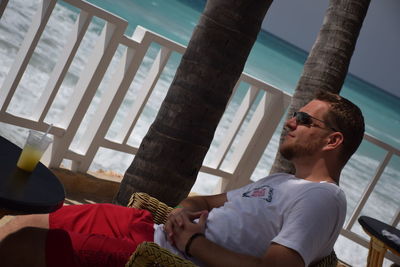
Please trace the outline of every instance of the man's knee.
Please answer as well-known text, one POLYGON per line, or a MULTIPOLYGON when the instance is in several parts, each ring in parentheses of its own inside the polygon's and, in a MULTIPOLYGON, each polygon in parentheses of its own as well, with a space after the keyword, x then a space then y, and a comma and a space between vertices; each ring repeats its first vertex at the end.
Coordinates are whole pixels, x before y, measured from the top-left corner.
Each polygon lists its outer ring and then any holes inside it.
POLYGON ((15 232, 11 233, 3 239, 1 243, 0 243, 2 248, 5 245, 12 246, 16 245, 20 248, 26 246, 31 246, 39 243, 44 244, 47 233, 46 229, 37 228, 33 227, 25 227, 15 232))
POLYGON ((47 234, 47 230, 39 228, 31 227, 26 227, 10 234, 3 239, 0 243, 0 258, 4 261, 8 262, 13 263, 17 262, 21 264, 25 262, 30 262, 35 263, 31 266, 43 266, 40 264, 44 263, 45 247, 45 243, 47 234), (34 264, 36 263, 41 263, 38 265, 34 264))
POLYGON ((11 233, 16 232, 26 227, 34 227, 48 229, 49 227, 49 215, 47 214, 39 214, 35 215, 22 215, 13 217, 12 219, 7 222, 4 226, 0 227, 0 241, 11 233))

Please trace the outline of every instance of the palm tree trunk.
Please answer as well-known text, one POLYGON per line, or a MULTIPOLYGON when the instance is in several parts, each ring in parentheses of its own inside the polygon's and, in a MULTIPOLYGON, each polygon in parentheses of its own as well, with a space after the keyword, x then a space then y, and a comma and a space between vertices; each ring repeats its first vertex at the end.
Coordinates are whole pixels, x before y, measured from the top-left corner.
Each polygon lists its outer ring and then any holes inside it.
MULTIPOLYGON (((326 12, 323 24, 318 36, 304 66, 303 72, 295 90, 288 112, 288 117, 307 103, 312 100, 317 90, 326 90, 335 93, 339 93, 345 80, 352 55, 354 51, 357 39, 369 6, 370 0, 331 0, 328 8, 326 12)), ((294 166, 277 152, 275 160, 270 173, 284 172, 291 173, 295 172, 294 166)), ((282 143, 285 130, 283 131, 279 142, 282 143)))
POLYGON ((255 41, 263 20, 272 0, 213 0, 207 2, 205 9, 188 45, 166 97, 159 111, 155 120, 144 138, 132 163, 125 174, 115 200, 117 204, 126 205, 132 193, 140 191, 146 192, 170 205, 174 206, 187 196, 195 181, 199 170, 213 138, 215 130, 224 111, 234 86, 241 74, 250 51, 255 41))

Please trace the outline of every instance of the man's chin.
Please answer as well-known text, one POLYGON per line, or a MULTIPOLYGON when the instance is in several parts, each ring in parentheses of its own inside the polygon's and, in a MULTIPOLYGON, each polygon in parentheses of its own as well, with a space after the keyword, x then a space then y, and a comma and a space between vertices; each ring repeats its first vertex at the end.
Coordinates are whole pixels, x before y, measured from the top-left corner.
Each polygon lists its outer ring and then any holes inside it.
POLYGON ((293 150, 289 148, 281 147, 281 149, 279 151, 282 156, 287 160, 292 160, 294 156, 294 152, 293 150))

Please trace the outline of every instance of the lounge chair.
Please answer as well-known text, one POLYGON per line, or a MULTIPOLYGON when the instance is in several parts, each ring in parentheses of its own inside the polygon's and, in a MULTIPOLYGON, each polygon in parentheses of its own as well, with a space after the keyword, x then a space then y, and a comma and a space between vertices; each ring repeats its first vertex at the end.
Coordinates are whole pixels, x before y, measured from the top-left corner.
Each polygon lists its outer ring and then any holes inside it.
MULTIPOLYGON (((196 265, 189 261, 182 258, 159 246, 153 242, 144 242, 139 245, 128 261, 125 266, 130 267, 144 266, 148 267, 152 266, 157 267, 168 267, 172 266, 181 267, 195 267, 196 265)), ((140 209, 145 209, 149 211, 153 214, 154 222, 157 224, 162 224, 166 222, 167 216, 173 208, 172 208, 145 193, 134 193, 131 198, 128 204, 128 207, 132 207, 140 209)), ((311 266, 314 267, 336 267, 338 264, 338 260, 334 251, 332 253, 311 266)))

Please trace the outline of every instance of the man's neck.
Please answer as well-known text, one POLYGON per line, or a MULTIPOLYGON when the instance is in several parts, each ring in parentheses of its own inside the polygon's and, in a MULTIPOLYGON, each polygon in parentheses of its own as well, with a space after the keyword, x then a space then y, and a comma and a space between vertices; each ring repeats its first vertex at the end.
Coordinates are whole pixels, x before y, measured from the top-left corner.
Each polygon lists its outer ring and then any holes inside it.
POLYGON ((323 160, 319 160, 311 164, 305 164, 304 162, 300 164, 295 162, 294 163, 296 169, 295 176, 299 178, 314 182, 327 182, 339 184, 340 170, 339 168, 329 168, 323 160))

